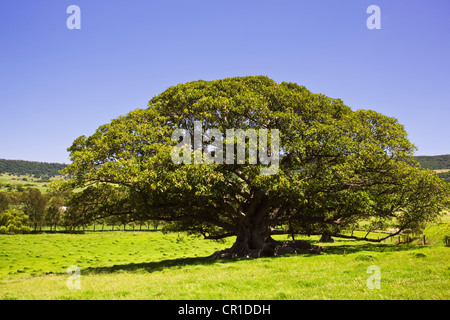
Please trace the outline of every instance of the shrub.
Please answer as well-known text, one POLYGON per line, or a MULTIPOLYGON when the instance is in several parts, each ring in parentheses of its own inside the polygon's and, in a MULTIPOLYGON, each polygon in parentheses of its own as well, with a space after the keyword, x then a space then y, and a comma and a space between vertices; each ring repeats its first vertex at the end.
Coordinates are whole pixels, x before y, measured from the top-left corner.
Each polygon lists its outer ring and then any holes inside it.
POLYGON ((7 233, 29 233, 31 230, 25 225, 29 223, 28 222, 28 216, 21 211, 17 210, 7 210, 0 214, 0 233, 6 234, 7 233))
POLYGON ((11 233, 19 233, 20 229, 20 228, 14 225, 9 225, 8 228, 8 232, 11 233))
POLYGON ((375 257, 371 255, 367 254, 361 254, 357 255, 354 259, 356 261, 371 261, 375 260, 375 257))
POLYGON ((21 229, 21 233, 26 234, 32 233, 31 232, 31 228, 30 228, 27 226, 22 226, 21 229))

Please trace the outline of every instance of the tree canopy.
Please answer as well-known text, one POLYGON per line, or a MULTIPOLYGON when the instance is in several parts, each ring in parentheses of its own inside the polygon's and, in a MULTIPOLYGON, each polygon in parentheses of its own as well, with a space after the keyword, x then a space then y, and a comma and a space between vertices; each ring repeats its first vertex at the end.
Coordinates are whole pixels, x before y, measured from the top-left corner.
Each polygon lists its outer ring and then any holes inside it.
MULTIPOLYGON (((356 237, 346 231, 363 229, 368 231, 390 227, 400 232, 408 228, 416 228, 437 218, 441 211, 448 206, 449 186, 429 170, 422 170, 412 156, 415 147, 408 139, 403 126, 395 119, 370 110, 353 110, 340 100, 314 93, 295 83, 278 83, 264 76, 248 76, 209 81, 196 81, 172 86, 150 100, 147 109, 137 109, 102 126, 92 136, 80 136, 69 149, 72 163, 63 171, 73 177, 63 185, 69 188, 84 188, 74 195, 69 210, 86 220, 101 219, 110 216, 125 216, 137 220, 167 220, 173 230, 185 230, 213 240, 236 235, 236 241, 232 248, 220 253, 220 257, 275 255, 282 246, 271 237, 276 234, 323 234, 376 241, 367 237, 356 237), (263 175, 260 170, 270 165, 248 161, 239 163, 234 152, 235 161, 220 164, 193 161, 189 164, 172 162, 172 149, 181 141, 171 139, 175 129, 185 129, 193 138, 198 122, 205 137, 212 131, 225 133, 227 129, 277 130, 279 134, 279 163, 275 174, 263 175)), ((216 155, 223 150, 211 148, 213 138, 201 140, 200 150, 203 154, 216 155)), ((259 151, 259 156, 267 156, 276 151, 268 138, 269 144, 268 150, 259 151)), ((199 146, 192 145, 189 151, 198 150, 199 146)), ((250 139, 246 138, 246 146, 250 148, 250 139)), ((196 156, 193 151, 190 155, 194 161, 196 156)))

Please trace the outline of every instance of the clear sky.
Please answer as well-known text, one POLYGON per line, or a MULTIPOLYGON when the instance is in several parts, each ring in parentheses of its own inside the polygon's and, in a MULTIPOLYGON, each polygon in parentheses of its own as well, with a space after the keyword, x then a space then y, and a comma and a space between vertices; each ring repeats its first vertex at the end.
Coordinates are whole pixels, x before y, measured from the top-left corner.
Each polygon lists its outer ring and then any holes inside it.
POLYGON ((68 148, 76 137, 91 134, 101 125, 136 108, 146 108, 148 100, 172 85, 201 79, 206 80, 249 75, 266 75, 278 82, 297 82, 314 92, 341 99, 353 109, 370 109, 398 119, 405 127, 410 139, 418 148, 417 155, 450 154, 450 1, 446 0, 294 0, 254 1, 204 0, 157 1, 141 0, 0 0, 0 158, 69 163, 68 148), (368 5, 377 4, 381 11, 381 29, 369 30, 366 25, 368 5), (69 30, 65 23, 70 16, 65 9, 73 3, 81 8, 81 29, 69 30))

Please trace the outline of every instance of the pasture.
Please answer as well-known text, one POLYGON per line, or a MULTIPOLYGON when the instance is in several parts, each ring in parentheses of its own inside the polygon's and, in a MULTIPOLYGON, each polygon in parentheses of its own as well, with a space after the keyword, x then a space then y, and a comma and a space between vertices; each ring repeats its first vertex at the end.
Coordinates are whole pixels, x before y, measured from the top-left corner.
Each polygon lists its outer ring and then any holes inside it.
MULTIPOLYGON (((176 233, 163 234, 159 231, 121 231, 87 232, 83 234, 72 234, 56 233, 0 236, 0 299, 188 299, 400 299, 450 299, 450 248, 444 246, 443 237, 450 234, 450 226, 447 215, 442 222, 425 230, 429 244, 424 246, 417 241, 407 244, 398 244, 389 240, 383 243, 370 243, 351 240, 342 240, 322 245, 327 247, 328 251, 319 255, 290 255, 278 257, 254 259, 214 260, 206 258, 214 252, 228 247, 233 243, 232 237, 221 243, 176 233), (71 275, 65 272, 73 264, 80 268, 80 289, 69 289, 67 281, 71 275), (380 268, 380 289, 371 289, 366 285, 369 278, 368 267, 374 265, 380 268)), ((319 237, 301 237, 316 244, 319 237)))
POLYGON ((8 192, 17 191, 21 191, 28 188, 35 188, 39 189, 42 193, 46 193, 50 182, 48 181, 43 181, 34 177, 30 175, 24 175, 20 176, 8 174, 0 174, 0 191, 8 192))

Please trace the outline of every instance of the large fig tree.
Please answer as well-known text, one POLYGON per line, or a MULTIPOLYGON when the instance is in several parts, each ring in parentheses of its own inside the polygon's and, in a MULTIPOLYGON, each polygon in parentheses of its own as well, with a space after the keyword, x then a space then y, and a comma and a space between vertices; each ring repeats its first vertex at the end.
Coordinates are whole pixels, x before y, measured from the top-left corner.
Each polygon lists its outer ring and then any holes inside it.
POLYGON ((433 172, 421 170, 412 157, 415 146, 408 141, 404 128, 394 119, 369 110, 352 110, 340 100, 314 93, 295 83, 278 83, 264 76, 248 76, 209 81, 196 81, 173 86, 150 100, 147 109, 137 109, 102 126, 90 137, 80 136, 69 149, 72 162, 64 171, 72 177, 68 185, 81 191, 74 193, 71 209, 83 223, 118 215, 128 221, 160 220, 169 222, 172 229, 200 234, 209 240, 235 236, 236 242, 230 249, 217 253, 217 257, 258 256, 297 251, 298 241, 286 251, 287 245, 274 241, 272 236, 278 234, 312 234, 378 241, 367 236, 356 236, 351 230, 376 230, 394 228, 397 234, 406 229, 420 228, 424 223, 434 220, 448 205, 449 188, 433 172), (239 159, 238 138, 233 146, 225 135, 232 130, 244 132, 243 141, 247 147, 245 160, 239 159), (257 162, 251 148, 256 141, 250 132, 256 132, 258 147, 257 162), (271 139, 276 131, 278 146, 271 139), (273 159, 272 164, 261 159, 273 159), (181 136, 173 132, 184 132, 181 136))

